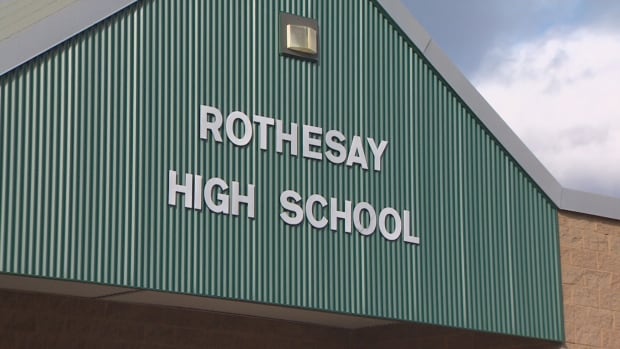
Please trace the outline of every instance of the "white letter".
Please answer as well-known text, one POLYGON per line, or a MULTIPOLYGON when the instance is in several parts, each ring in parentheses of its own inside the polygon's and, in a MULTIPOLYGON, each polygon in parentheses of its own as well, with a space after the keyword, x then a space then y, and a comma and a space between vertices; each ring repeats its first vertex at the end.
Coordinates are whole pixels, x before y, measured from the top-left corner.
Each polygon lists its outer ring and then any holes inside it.
POLYGON ((242 112, 238 111, 234 111, 228 115, 226 122, 226 131, 228 139, 234 144, 238 146, 244 146, 248 144, 251 140, 253 131, 251 123, 247 115, 242 112), (244 127, 243 136, 239 139, 234 132, 234 122, 237 120, 241 120, 244 127))
POLYGON ((413 235, 413 231, 410 231, 410 212, 404 209, 403 214, 403 229, 405 233, 403 235, 403 240, 408 243, 418 244, 419 246, 420 242, 419 236, 418 238, 413 235))
POLYGON ((369 203, 365 202, 359 202, 355 207, 353 213, 353 220, 355 228, 359 231, 359 233, 366 236, 371 235, 375 231, 377 223, 376 211, 369 203), (366 210, 368 212, 370 220, 367 227, 363 227, 361 216, 363 210, 366 210))
POLYGON ((217 194, 217 200, 219 200, 219 204, 215 203, 212 198, 212 193, 216 186, 222 189, 222 191, 226 191, 229 188, 226 182, 220 178, 215 177, 211 178, 206 182, 204 190, 204 199, 206 204, 210 211, 218 213, 228 214, 229 200, 228 195, 220 193, 217 194))
POLYGON ((370 138, 366 138, 372 151, 374 156, 374 170, 376 171, 380 171, 381 169, 381 159, 386 148, 389 142, 385 141, 381 141, 378 148, 376 145, 374 139, 370 138))
POLYGON ((380 213, 379 218, 379 228, 382 235, 388 240, 393 241, 398 239, 400 235, 402 230, 401 219, 398 213, 395 209, 389 207, 385 207, 380 213), (386 220, 388 215, 391 215, 394 219, 395 223, 395 227, 394 232, 391 233, 387 231, 386 220))
POLYGON ((189 174, 185 174, 185 185, 181 185, 177 184, 177 175, 176 171, 169 170, 169 183, 168 200, 168 204, 172 206, 176 206, 176 194, 179 193, 185 195, 185 208, 192 208, 192 189, 193 175, 189 174))
POLYGON ((320 149, 322 144, 321 139, 312 138, 311 135, 322 135, 322 128, 308 125, 303 125, 302 130, 302 135, 303 143, 302 147, 303 151, 303 156, 309 158, 320 160, 322 160, 322 153, 313 151, 312 152, 311 147, 317 147, 320 149))
POLYGON ((330 162, 337 164, 343 163, 346 159, 346 147, 340 142, 344 142, 346 139, 344 135, 339 131, 335 130, 331 130, 326 133, 325 141, 329 150, 324 154, 330 162))
POLYGON ((303 220, 303 209, 299 205, 293 204, 301 201, 301 196, 296 192, 291 190, 287 190, 282 192, 280 198, 280 202, 283 208, 288 211, 295 214, 293 216, 289 216, 287 213, 283 212, 280 215, 281 219, 286 223, 290 225, 296 225, 300 224, 303 220), (289 198, 294 200, 289 202, 289 198))
POLYGON ((276 152, 281 153, 283 152, 283 141, 289 141, 291 148, 291 155, 297 156, 298 148, 297 144, 298 130, 296 123, 291 123, 290 130, 291 128, 291 133, 289 134, 284 133, 283 128, 283 124, 281 120, 276 120, 276 152))
POLYGON ((202 105, 200 108, 200 138, 207 140, 208 138, 208 129, 213 133, 213 138, 218 142, 222 142, 222 138, 220 133, 220 129, 222 125, 223 121, 222 115, 219 109, 210 106, 206 106, 202 105), (213 122, 208 122, 208 116, 212 114, 215 118, 213 122))
POLYGON ((313 212, 313 207, 315 203, 319 203, 323 207, 327 206, 327 202, 325 198, 319 195, 315 194, 309 197, 306 203, 306 215, 308 220, 312 226, 316 228, 321 229, 327 226, 328 221, 324 216, 319 220, 316 219, 313 212))
POLYGON ((254 201, 254 191, 255 187, 252 183, 248 185, 248 194, 244 196, 239 194, 239 182, 233 181, 231 189, 231 201, 232 205, 231 210, 232 215, 238 216, 240 203, 244 203, 248 205, 247 206, 248 218, 255 218, 254 201))
POLYGON ((352 205, 351 201, 345 201, 345 211, 337 211, 337 204, 338 202, 336 198, 330 198, 330 229, 334 231, 338 231, 338 219, 344 219, 345 227, 345 232, 351 233, 352 229, 351 209, 352 205))
POLYGON ((360 164, 362 168, 366 170, 368 169, 365 153, 361 139, 359 136, 354 136, 351 145, 348 158, 346 164, 347 166, 351 166, 354 163, 360 164))
POLYGON ((258 115, 254 115, 253 121, 258 124, 259 132, 259 145, 261 150, 267 150, 267 132, 268 126, 273 126, 275 122, 273 118, 265 117, 258 115))
POLYGON ((202 183, 202 176, 198 175, 195 175, 194 182, 194 209, 197 210, 201 210, 202 208, 202 190, 203 192, 202 183))

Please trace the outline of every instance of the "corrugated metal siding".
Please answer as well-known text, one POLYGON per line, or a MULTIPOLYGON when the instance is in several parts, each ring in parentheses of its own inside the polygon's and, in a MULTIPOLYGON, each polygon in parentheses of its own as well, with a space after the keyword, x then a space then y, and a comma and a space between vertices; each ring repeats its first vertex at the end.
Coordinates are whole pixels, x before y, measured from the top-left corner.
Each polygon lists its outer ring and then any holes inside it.
POLYGON ((6 272, 255 301, 558 340, 563 339, 556 208, 446 85, 372 1, 305 1, 253 2, 245 1, 143 1, 1 78, 0 271, 6 272), (348 138, 357 135, 390 141, 382 172, 366 171, 275 153, 273 139, 268 151, 259 151, 256 141, 244 148, 198 140, 198 108, 202 103, 219 107, 225 115, 234 110, 261 115, 343 131, 348 138), (386 241, 377 233, 371 237, 314 229, 307 223, 292 228, 279 220, 279 194, 286 189, 297 190, 305 198, 314 193, 343 200, 368 201, 378 208, 389 206, 412 211, 412 226, 421 239, 421 246, 386 241), (206 176, 256 184, 257 219, 218 215, 167 206, 167 174, 169 169, 206 176), (318 64, 278 56, 278 13, 282 11, 319 19, 322 58, 318 64))

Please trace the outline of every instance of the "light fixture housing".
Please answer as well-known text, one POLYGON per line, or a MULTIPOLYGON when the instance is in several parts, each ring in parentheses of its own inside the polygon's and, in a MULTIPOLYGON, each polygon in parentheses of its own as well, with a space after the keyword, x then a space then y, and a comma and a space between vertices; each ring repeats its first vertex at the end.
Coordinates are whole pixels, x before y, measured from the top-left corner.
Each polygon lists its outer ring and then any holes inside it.
POLYGON ((318 62, 319 58, 319 31, 318 22, 314 19, 298 16, 288 13, 280 13, 280 53, 287 56, 318 62))
POLYGON ((307 54, 317 54, 317 35, 316 31, 312 28, 305 26, 299 25, 287 24, 286 37, 286 45, 287 49, 300 52, 307 54))

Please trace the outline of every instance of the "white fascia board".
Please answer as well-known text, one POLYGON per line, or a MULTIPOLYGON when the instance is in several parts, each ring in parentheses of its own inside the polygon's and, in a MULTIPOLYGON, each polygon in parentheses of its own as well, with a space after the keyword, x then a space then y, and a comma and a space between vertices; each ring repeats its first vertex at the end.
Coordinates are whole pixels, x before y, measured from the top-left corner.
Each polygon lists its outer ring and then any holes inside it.
POLYGON ((64 8, 4 40, 0 41, 0 76, 70 38, 138 0, 79 0, 64 8))

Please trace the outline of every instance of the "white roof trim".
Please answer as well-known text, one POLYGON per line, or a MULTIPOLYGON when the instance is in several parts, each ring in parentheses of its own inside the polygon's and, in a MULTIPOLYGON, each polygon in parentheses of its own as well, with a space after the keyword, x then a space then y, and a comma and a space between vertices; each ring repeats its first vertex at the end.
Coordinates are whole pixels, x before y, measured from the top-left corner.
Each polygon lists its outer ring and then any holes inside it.
MULTIPOLYGON (((429 34, 402 3, 401 0, 376 0, 407 36, 422 52, 430 63, 519 164, 555 204, 559 209, 578 212, 620 220, 620 199, 582 192, 563 187, 559 183, 488 103, 441 49, 432 39, 429 34)), ((138 0, 78 0, 68 6, 25 29, 0 42, 0 76, 124 8, 138 0)))
POLYGON ((570 211, 589 214, 619 220, 620 218, 620 199, 590 193, 566 188, 563 188, 561 201, 559 207, 560 209, 570 211))
POLYGON ((70 38, 136 1, 137 0, 77 0, 64 8, 37 22, 23 30, 16 33, 0 42, 0 76, 70 38))

